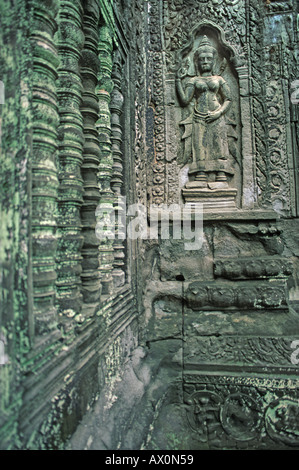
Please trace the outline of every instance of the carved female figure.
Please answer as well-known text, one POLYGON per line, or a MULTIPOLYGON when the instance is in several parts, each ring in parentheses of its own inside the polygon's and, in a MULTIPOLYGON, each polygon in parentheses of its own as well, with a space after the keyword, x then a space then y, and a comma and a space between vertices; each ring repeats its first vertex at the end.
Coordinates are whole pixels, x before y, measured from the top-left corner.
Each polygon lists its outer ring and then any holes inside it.
POLYGON ((222 76, 213 74, 213 69, 217 52, 205 35, 194 55, 194 63, 196 75, 188 80, 183 88, 182 79, 186 77, 186 72, 182 67, 177 71, 176 86, 181 105, 185 106, 194 103, 192 111, 188 118, 181 122, 185 127, 183 138, 185 142, 185 157, 192 155, 192 163, 189 169, 189 174, 195 174, 196 186, 207 187, 207 173, 212 172, 216 174, 215 183, 209 183, 209 188, 220 187, 219 182, 225 183, 227 170, 229 154, 226 124, 223 116, 227 111, 231 103, 230 91, 228 85, 222 76))

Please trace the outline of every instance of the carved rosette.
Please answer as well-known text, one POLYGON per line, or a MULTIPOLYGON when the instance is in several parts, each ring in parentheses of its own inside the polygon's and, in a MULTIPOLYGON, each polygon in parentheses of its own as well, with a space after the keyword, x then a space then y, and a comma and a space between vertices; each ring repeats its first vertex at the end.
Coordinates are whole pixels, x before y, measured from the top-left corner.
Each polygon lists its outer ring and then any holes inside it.
POLYGON ((33 133, 32 160, 32 255, 33 277, 33 292, 36 334, 42 334, 53 328, 56 323, 55 295, 56 269, 56 251, 57 247, 56 228, 56 222, 58 179, 56 163, 58 146, 57 132, 59 121, 56 90, 57 69, 59 61, 54 41, 54 34, 57 29, 56 17, 58 10, 59 2, 55 0, 46 3, 34 1, 34 21, 30 39, 32 44, 33 56, 33 102, 32 111, 33 133))
POLYGON ((80 210, 83 200, 83 183, 81 175, 83 136, 83 122, 80 107, 82 92, 82 84, 78 66, 84 41, 84 36, 82 30, 82 8, 80 0, 72 2, 66 1, 61 1, 60 8, 60 21, 57 39, 60 62, 58 72, 58 86, 57 90, 59 107, 60 123, 58 130, 59 154, 59 176, 58 231, 57 272, 57 301, 60 312, 67 311, 69 316, 71 309, 75 315, 80 312, 82 303, 81 286, 81 249, 83 241, 81 230, 80 210))
POLYGON ((99 68, 98 47, 98 38, 99 8, 95 2, 91 1, 86 1, 84 5, 83 28, 85 39, 80 70, 83 84, 83 89, 81 109, 84 123, 84 140, 83 154, 82 175, 84 183, 84 200, 81 211, 82 227, 84 242, 82 250, 82 290, 83 298, 85 303, 94 303, 100 299, 101 291, 99 260, 99 241, 96 237, 95 231, 96 221, 95 211, 100 199, 100 191, 98 183, 98 172, 101 154, 100 149, 98 132, 96 127, 99 111, 99 104, 96 92, 99 68))

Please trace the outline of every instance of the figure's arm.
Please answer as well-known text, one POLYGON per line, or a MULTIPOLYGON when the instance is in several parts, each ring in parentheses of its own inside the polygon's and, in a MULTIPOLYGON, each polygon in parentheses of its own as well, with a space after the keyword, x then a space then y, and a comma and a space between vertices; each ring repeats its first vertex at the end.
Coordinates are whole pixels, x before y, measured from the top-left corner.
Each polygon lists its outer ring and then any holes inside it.
POLYGON ((219 91, 223 101, 223 103, 221 107, 221 113, 222 115, 226 113, 231 104, 232 99, 231 98, 231 93, 229 88, 226 82, 224 82, 220 88, 220 90, 219 91))
POLYGON ((191 101, 194 95, 194 91, 195 91, 194 85, 192 82, 188 82, 184 91, 181 79, 185 76, 184 71, 183 69, 180 69, 177 74, 176 79, 176 87, 180 102, 182 106, 187 106, 191 101))

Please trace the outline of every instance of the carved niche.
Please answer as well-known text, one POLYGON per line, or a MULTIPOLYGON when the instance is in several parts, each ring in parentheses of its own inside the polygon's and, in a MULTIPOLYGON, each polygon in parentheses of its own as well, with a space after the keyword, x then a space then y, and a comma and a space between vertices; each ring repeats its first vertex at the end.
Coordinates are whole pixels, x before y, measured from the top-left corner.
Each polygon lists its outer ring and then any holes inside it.
POLYGON ((202 202, 206 208, 235 208, 241 206, 242 184, 242 172, 243 168, 242 155, 241 112, 239 77, 240 65, 236 51, 225 40, 223 31, 217 26, 211 23, 202 23, 193 30, 187 43, 178 53, 177 60, 177 68, 175 76, 175 84, 178 103, 178 112, 180 144, 178 148, 178 163, 180 168, 183 202, 202 202))

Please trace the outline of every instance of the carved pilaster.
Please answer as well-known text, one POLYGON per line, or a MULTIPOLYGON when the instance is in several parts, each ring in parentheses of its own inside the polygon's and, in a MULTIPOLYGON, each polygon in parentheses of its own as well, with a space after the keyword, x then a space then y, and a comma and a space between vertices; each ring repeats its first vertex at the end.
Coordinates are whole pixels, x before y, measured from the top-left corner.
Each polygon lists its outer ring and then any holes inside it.
MULTIPOLYGON (((96 124, 98 131, 101 153, 101 160, 98 174, 101 193, 101 206, 103 211, 106 208, 108 212, 113 210, 114 195, 111 189, 111 179, 113 171, 113 162, 111 138, 111 118, 109 106, 111 99, 111 93, 113 89, 113 83, 111 79, 112 65, 112 51, 113 47, 111 30, 104 25, 99 32, 99 39, 98 54, 100 62, 100 71, 98 77, 98 82, 97 93, 99 104, 99 118, 96 124)), ((113 284, 112 275, 114 256, 113 243, 113 239, 105 239, 100 242, 100 262, 101 280, 104 294, 110 294, 113 284)))
POLYGON ((82 302, 80 272, 81 274, 81 248, 83 240, 81 230, 80 208, 82 204, 83 184, 81 175, 83 136, 83 128, 82 117, 79 109, 82 92, 82 84, 78 64, 80 59, 84 38, 82 30, 82 8, 80 0, 76 0, 72 2, 61 0, 60 9, 60 23, 58 33, 58 47, 60 62, 58 73, 58 94, 60 118, 59 135, 59 174, 58 231, 59 237, 58 241, 57 272, 57 299, 60 312, 80 313, 82 302))
MULTIPOLYGON (((129 23, 134 22, 135 28, 130 32, 131 36, 131 48, 133 56, 131 63, 131 76, 136 77, 134 81, 135 109, 135 136, 133 144, 135 157, 134 180, 134 186, 136 186, 136 198, 140 203, 145 205, 147 200, 147 189, 148 185, 146 161, 147 163, 147 145, 146 140, 147 134, 146 130, 147 114, 148 113, 147 106, 148 101, 146 81, 146 66, 147 64, 145 50, 145 46, 147 39, 145 32, 146 16, 145 6, 142 2, 135 1, 133 13, 129 23)), ((162 172, 165 170, 162 167, 162 172)))
POLYGON ((124 251, 123 240, 125 237, 125 229, 122 215, 124 215, 126 208, 124 202, 121 197, 121 191, 123 183, 123 169, 121 144, 122 140, 122 128, 120 123, 120 119, 122 112, 124 100, 121 90, 121 70, 122 64, 120 54, 116 54, 114 58, 114 64, 112 76, 114 84, 114 88, 112 93, 110 109, 111 111, 111 118, 112 134, 111 139, 112 143, 113 163, 113 174, 111 182, 111 186, 115 196, 115 201, 114 208, 116 212, 116 219, 114 249, 113 278, 115 287, 121 286, 125 283, 124 260, 125 256, 124 251))
POLYGON ((162 51, 162 40, 161 31, 159 26, 162 20, 162 13, 163 3, 157 0, 153 0, 151 6, 149 20, 150 44, 150 51, 152 59, 152 68, 151 72, 152 76, 151 93, 149 97, 153 114, 153 160, 152 164, 154 176, 152 178, 152 185, 150 198, 153 203, 157 205, 163 204, 165 200, 165 159, 166 155, 165 140, 165 82, 163 73, 164 69, 164 55, 162 51), (156 172, 159 172, 158 178, 156 172))
POLYGON ((252 82, 252 114, 254 126, 254 140, 255 162, 255 174, 258 198, 258 203, 260 207, 265 207, 269 206, 271 197, 270 190, 269 172, 267 168, 268 164, 269 146, 268 131, 265 119, 266 111, 266 106, 265 99, 266 93, 264 79, 264 65, 263 48, 260 46, 263 35, 263 18, 265 10, 259 8, 259 2, 255 1, 249 3, 249 12, 250 12, 248 29, 250 41, 250 62, 252 82))
POLYGON ((83 25, 85 36, 85 43, 82 56, 81 74, 84 88, 83 93, 81 110, 84 121, 84 128, 85 142, 83 152, 84 159, 82 167, 82 174, 84 182, 84 201, 81 213, 83 227, 84 243, 82 251, 83 260, 82 267, 82 276, 83 298, 86 303, 92 303, 99 300, 101 293, 101 289, 99 265, 99 241, 96 237, 95 232, 96 219, 95 214, 96 208, 100 200, 100 193, 97 176, 100 160, 100 149, 97 129, 95 125, 98 117, 99 105, 95 90, 97 82, 97 75, 99 67, 99 60, 97 55, 98 35, 99 9, 95 2, 87 0, 84 4, 84 18, 83 25))
POLYGON ((30 39, 32 44, 33 54, 33 99, 32 111, 33 133, 32 162, 32 256, 33 278, 33 292, 36 334, 41 334, 50 331, 56 324, 56 311, 54 303, 55 295, 56 268, 55 261, 57 244, 56 233, 56 222, 55 215, 57 207, 57 193, 58 183, 56 163, 57 159, 57 131, 59 120, 57 105, 56 86, 55 81, 57 77, 58 56, 53 37, 57 28, 56 17, 59 4, 58 0, 53 0, 46 3, 34 0, 34 21, 30 39))

